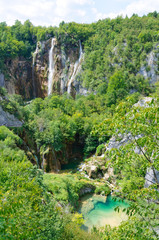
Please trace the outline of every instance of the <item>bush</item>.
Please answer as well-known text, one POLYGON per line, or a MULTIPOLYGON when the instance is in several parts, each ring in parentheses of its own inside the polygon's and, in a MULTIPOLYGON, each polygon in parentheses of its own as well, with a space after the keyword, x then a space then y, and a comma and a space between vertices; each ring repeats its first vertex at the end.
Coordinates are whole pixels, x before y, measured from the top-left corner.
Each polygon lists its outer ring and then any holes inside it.
POLYGON ((106 148, 107 147, 103 144, 102 144, 98 146, 96 150, 96 155, 99 156, 103 154, 106 148))
POLYGON ((95 193, 98 194, 105 193, 103 194, 107 195, 111 193, 111 191, 108 185, 106 183, 105 185, 97 186, 95 190, 95 193))
POLYGON ((0 96, 5 96, 7 94, 7 90, 5 88, 1 87, 0 88, 0 96))

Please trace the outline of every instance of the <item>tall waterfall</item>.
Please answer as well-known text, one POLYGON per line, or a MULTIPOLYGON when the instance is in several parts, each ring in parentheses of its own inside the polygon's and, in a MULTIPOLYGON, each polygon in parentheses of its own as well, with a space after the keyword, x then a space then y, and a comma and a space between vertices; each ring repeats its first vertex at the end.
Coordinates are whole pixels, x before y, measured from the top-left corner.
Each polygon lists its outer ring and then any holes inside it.
POLYGON ((50 95, 52 91, 53 78, 54 72, 54 61, 53 57, 54 53, 54 48, 56 40, 57 39, 53 38, 52 37, 51 48, 49 52, 49 69, 48 84, 48 95, 50 95))
POLYGON ((68 82, 68 84, 67 93, 70 94, 71 92, 71 85, 79 71, 80 67, 81 59, 82 61, 83 54, 81 42, 79 39, 79 48, 80 46, 79 51, 79 59, 75 62, 74 66, 74 70, 72 75, 68 82))

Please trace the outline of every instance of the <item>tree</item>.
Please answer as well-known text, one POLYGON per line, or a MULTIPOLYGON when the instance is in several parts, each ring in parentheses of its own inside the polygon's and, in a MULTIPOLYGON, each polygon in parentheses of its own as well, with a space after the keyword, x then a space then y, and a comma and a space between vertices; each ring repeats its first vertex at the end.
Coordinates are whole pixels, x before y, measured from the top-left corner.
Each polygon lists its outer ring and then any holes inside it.
MULTIPOLYGON (((156 170, 159 170, 159 137, 158 139, 159 133, 158 125, 159 119, 159 115, 158 100, 152 100, 150 104, 145 102, 145 106, 139 107, 134 107, 125 115, 121 117, 115 117, 114 124, 114 133, 119 140, 119 133, 128 136, 128 143, 124 146, 117 150, 112 150, 110 154, 115 171, 119 173, 120 184, 121 194, 127 198, 131 200, 130 205, 128 212, 131 215, 137 216, 138 221, 142 221, 145 227, 146 227, 151 231, 154 236, 154 239, 157 239, 157 234, 155 230, 157 226, 157 215, 159 211, 158 202, 159 194, 157 190, 159 189, 159 182, 156 175, 156 170), (155 182, 152 182, 152 186, 145 189, 144 186, 146 171, 148 168, 152 168, 155 178, 155 182)), ((143 229, 138 229, 139 232, 143 229)))
POLYGON ((127 92, 127 81, 126 76, 120 71, 118 71, 114 73, 110 78, 108 85, 107 95, 108 97, 108 106, 112 105, 110 104, 115 104, 118 98, 121 99, 125 96, 126 96, 127 92))

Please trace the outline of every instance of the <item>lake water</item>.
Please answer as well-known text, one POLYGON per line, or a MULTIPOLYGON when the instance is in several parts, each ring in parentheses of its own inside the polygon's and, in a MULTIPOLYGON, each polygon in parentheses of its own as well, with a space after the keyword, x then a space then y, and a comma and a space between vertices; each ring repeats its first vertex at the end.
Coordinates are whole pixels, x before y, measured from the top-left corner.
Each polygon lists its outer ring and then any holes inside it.
POLYGON ((123 208, 127 208, 129 206, 128 203, 119 201, 120 200, 114 201, 110 195, 107 197, 100 196, 96 195, 88 195, 81 198, 79 212, 82 213, 85 221, 83 228, 88 231, 94 226, 99 227, 104 226, 107 224, 111 226, 112 227, 119 226, 122 221, 127 220, 127 216, 124 211, 123 213, 122 210, 123 208), (122 208, 119 212, 113 210, 116 207, 119 206, 122 208))

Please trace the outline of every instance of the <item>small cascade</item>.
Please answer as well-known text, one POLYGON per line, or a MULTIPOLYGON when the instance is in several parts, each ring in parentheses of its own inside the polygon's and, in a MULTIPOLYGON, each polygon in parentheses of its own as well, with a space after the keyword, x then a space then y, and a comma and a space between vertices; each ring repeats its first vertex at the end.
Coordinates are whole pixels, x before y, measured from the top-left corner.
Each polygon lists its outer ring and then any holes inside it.
POLYGON ((79 39, 79 47, 80 45, 79 52, 79 59, 75 62, 74 66, 74 70, 72 75, 68 82, 68 84, 67 93, 70 94, 71 92, 71 85, 79 71, 81 65, 81 61, 83 57, 83 52, 81 42, 79 39))
POLYGON ((39 169, 39 161, 37 156, 35 154, 34 156, 36 160, 37 166, 39 169))
POLYGON ((41 167, 44 171, 44 161, 45 163, 44 152, 42 155, 42 162, 41 167))
POLYGON ((48 94, 49 96, 52 92, 53 77, 54 73, 54 61, 53 56, 54 58, 53 54, 54 56, 54 48, 56 41, 56 40, 57 39, 53 38, 52 37, 51 48, 49 52, 49 69, 48 84, 48 94))
POLYGON ((56 156, 55 151, 53 148, 52 151, 55 161, 56 170, 54 170, 58 172, 59 171, 58 167, 57 160, 56 156))
POLYGON ((65 51, 62 49, 61 50, 62 63, 63 71, 61 77, 60 94, 61 92, 63 95, 66 89, 66 85, 68 78, 68 73, 66 71, 66 63, 67 59, 65 51))
POLYGON ((39 44, 41 43, 37 42, 36 49, 34 53, 33 54, 33 67, 35 65, 36 57, 39 51, 39 44))

